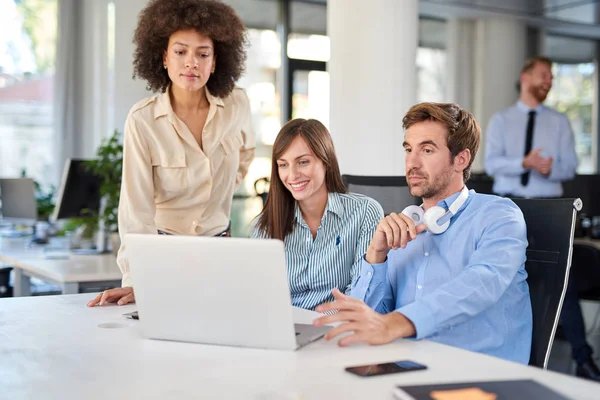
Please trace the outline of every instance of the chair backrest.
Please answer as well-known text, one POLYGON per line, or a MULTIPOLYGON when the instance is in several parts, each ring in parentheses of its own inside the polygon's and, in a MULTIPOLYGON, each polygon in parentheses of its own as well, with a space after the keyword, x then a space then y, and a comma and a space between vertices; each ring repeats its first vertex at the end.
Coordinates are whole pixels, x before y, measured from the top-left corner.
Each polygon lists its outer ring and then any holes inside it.
POLYGON ((574 198, 579 198, 582 200, 583 204, 581 212, 590 217, 595 216, 600 216, 600 191, 597 189, 600 184, 600 174, 586 175, 581 175, 577 174, 573 180, 563 181, 563 197, 574 198))
POLYGON ((585 300, 600 300, 600 250, 592 243, 585 243, 581 240, 573 244, 572 264, 571 273, 573 283, 580 299, 585 300))
POLYGON ((581 199, 511 199, 520 207, 526 221, 528 242, 526 266, 533 314, 533 330, 531 356, 529 364, 546 369, 567 286, 572 254, 573 239, 577 212, 581 209, 581 199))
POLYGON ((367 176, 343 175, 343 178, 350 192, 362 194, 372 198, 379 202, 383 210, 386 215, 392 212, 400 213, 403 209, 409 205, 421 204, 420 199, 411 195, 405 176, 367 176))
POLYGON ((475 192, 483 194, 493 194, 493 189, 494 179, 486 174, 484 173, 476 173, 472 172, 470 177, 468 181, 466 182, 466 186, 470 189, 476 190, 475 192))

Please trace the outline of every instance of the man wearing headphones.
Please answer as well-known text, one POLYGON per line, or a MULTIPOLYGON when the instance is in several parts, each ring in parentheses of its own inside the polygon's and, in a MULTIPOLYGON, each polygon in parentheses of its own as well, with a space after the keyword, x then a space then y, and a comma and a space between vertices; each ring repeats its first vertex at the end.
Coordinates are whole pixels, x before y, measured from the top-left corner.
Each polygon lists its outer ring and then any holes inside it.
POLYGON ((526 364, 529 360, 532 335, 532 313, 524 263, 527 244, 525 222, 521 211, 511 200, 497 196, 478 194, 464 186, 480 143, 480 129, 472 114, 453 104, 423 103, 412 107, 404 117, 406 164, 406 173, 411 195, 423 198, 422 207, 409 207, 400 214, 393 213, 381 220, 362 263, 360 274, 349 297, 334 289, 335 302, 317 306, 317 312, 340 311, 314 320, 314 325, 318 326, 334 322, 343 322, 328 332, 326 338, 331 339, 345 332, 353 332, 338 341, 342 347, 358 341, 381 345, 402 337, 422 338, 526 364))

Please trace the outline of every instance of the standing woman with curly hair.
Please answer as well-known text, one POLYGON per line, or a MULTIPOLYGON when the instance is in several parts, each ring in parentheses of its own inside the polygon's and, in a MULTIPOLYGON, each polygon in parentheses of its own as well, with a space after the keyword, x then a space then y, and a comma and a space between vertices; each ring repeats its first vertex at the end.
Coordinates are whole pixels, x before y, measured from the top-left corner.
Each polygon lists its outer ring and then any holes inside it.
POLYGON ((140 14, 134 37, 134 76, 146 80, 149 90, 161 93, 136 103, 130 111, 125 124, 122 182, 118 218, 121 241, 117 262, 123 274, 122 288, 107 290, 89 302, 88 306, 102 305, 109 301, 122 305, 135 301, 129 274, 129 264, 123 238, 129 232, 213 236, 229 236, 230 214, 234 190, 246 174, 256 151, 249 102, 245 92, 234 85, 244 70, 246 38, 246 28, 232 7, 214 0, 151 0, 140 14))

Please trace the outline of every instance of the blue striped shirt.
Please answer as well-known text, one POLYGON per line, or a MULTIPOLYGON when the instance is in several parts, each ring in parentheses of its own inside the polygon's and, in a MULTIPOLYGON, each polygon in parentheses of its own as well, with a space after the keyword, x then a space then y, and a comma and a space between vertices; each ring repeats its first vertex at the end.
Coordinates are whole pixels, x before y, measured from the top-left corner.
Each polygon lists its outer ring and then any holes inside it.
MULTIPOLYGON (((293 231, 284 238, 288 277, 291 294, 292 304, 297 307, 314 310, 317 305, 334 300, 332 294, 332 288, 337 287, 341 292, 349 293, 353 282, 358 274, 362 259, 375 232, 377 225, 384 215, 382 208, 377 201, 363 195, 347 193, 329 193, 327 205, 315 238, 304 220, 297 203, 295 209, 293 231)), ((258 229, 254 228, 250 237, 256 238, 265 237, 258 229)))
MULTIPOLYGON (((353 297, 363 300, 379 313, 400 312, 414 323, 417 339, 424 338, 437 342, 526 364, 529 360, 532 336, 532 313, 525 265, 527 241, 525 220, 520 209, 510 199, 474 193, 471 189, 467 201, 452 218, 448 230, 438 236, 425 231, 403 249, 391 250, 385 263, 372 265, 363 260, 360 274, 351 293, 353 297)), ((459 195, 455 194, 437 204, 446 209, 459 195)))

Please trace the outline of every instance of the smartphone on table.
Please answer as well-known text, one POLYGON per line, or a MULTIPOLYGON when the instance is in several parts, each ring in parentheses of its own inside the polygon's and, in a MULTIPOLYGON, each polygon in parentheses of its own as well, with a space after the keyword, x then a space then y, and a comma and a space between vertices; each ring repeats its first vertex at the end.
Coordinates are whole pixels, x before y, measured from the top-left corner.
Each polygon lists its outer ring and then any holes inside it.
POLYGON ((401 361, 376 364, 348 367, 344 369, 349 372, 363 377, 374 376, 397 373, 407 372, 428 369, 425 365, 408 360, 401 361))

